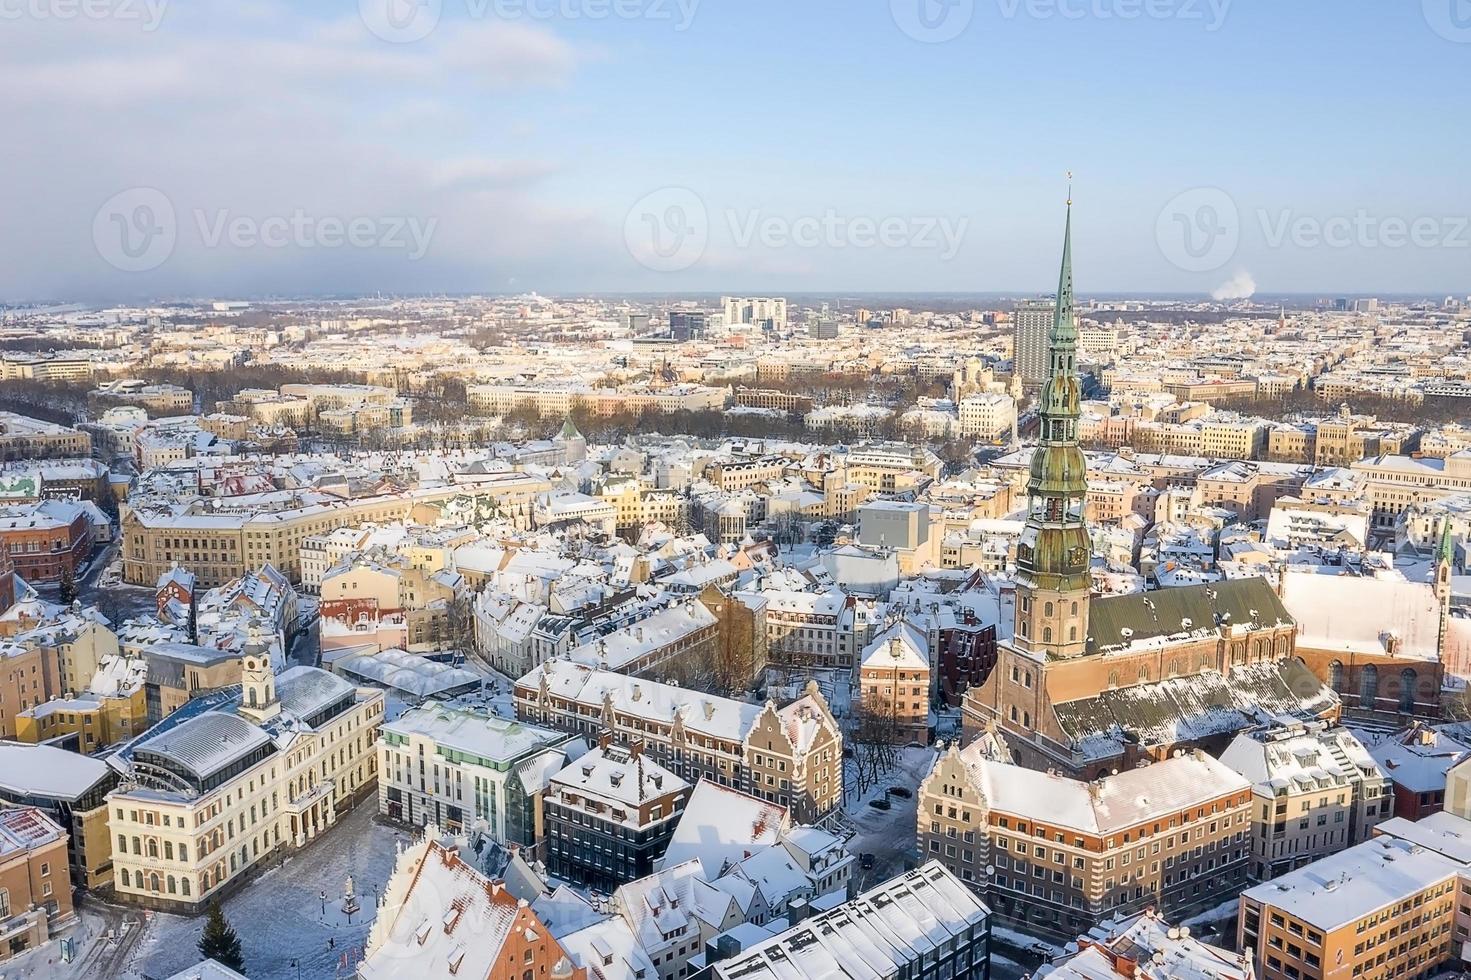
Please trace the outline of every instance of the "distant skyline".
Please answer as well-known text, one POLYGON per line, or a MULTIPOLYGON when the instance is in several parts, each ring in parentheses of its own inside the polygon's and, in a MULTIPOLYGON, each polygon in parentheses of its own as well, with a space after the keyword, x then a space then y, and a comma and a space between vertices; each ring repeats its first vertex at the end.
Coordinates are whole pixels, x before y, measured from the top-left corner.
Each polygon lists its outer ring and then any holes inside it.
POLYGON ((1075 258, 1079 295, 1471 295, 1471 183, 1467 179, 1471 13, 1466 0, 1301 0, 614 0, 189 0, 97 0, 83 16, 66 0, 29 0, 0 8, 0 77, 10 91, 0 301, 135 301, 166 298, 458 293, 1027 295, 1054 289, 1068 170, 1076 171, 1075 258))

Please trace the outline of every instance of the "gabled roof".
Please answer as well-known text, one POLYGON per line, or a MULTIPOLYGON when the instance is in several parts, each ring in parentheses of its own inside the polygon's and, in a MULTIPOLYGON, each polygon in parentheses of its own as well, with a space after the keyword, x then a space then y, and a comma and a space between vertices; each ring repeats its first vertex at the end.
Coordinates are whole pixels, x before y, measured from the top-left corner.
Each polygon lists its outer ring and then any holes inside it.
POLYGON ((1337 703, 1337 696, 1296 659, 1234 667, 1227 676, 1213 671, 1104 691, 1095 696, 1053 705, 1059 724, 1075 746, 1091 759, 1109 758, 1122 752, 1125 741, 1136 741, 1146 746, 1169 746, 1238 731, 1285 716, 1308 720, 1325 716, 1337 703))
POLYGON ((693 789, 667 848, 661 866, 670 867, 695 859, 699 861, 707 878, 713 880, 721 874, 727 864, 735 864, 777 843, 789 823, 787 808, 708 780, 701 780, 693 789))
POLYGON ((509 968, 500 962, 503 948, 515 928, 543 934, 552 944, 556 942, 529 906, 522 906, 502 884, 490 881, 459 858, 455 851, 433 840, 407 852, 384 892, 384 905, 374 926, 357 974, 364 979, 455 976, 459 980, 482 980, 509 968), (400 875, 408 875, 406 886, 400 875))
POLYGON ((1128 647, 1141 641, 1229 629, 1232 625, 1266 628, 1295 622, 1265 578, 1252 577, 1199 585, 1165 589, 1149 592, 1095 598, 1090 604, 1087 652, 1091 654, 1128 647))

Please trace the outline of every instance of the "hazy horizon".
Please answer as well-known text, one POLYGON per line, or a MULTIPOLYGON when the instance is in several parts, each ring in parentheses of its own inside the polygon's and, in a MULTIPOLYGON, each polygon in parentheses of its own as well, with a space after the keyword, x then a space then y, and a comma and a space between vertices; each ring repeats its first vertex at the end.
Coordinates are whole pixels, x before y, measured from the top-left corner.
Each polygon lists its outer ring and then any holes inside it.
POLYGON ((12 104, 0 296, 11 302, 394 294, 1036 294, 1054 289, 1069 169, 1074 171, 1077 289, 1087 295, 1465 295, 1471 292, 1471 193, 1463 176, 1469 94, 1458 71, 1471 53, 1471 27, 1452 0, 1386 5, 1363 0, 1285 5, 1226 0, 821 0, 800 5, 757 0, 331 0, 305 9, 276 0, 103 0, 81 7, 58 0, 33 0, 7 9, 0 43, 12 104))

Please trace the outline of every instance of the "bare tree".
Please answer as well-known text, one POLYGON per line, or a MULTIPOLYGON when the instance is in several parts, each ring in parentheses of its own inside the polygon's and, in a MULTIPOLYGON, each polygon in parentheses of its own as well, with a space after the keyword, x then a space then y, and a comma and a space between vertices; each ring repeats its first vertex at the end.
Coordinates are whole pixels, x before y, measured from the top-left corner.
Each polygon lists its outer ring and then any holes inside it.
POLYGON ((855 784, 854 793, 860 797, 892 771, 899 761, 901 739, 893 705, 873 692, 863 698, 854 718, 854 723, 846 743, 852 748, 849 770, 855 784))

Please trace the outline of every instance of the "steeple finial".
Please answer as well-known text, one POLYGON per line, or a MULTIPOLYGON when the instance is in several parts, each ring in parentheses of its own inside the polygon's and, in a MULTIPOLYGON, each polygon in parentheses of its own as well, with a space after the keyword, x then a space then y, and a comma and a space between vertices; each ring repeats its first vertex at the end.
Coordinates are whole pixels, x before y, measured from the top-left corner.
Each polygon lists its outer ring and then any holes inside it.
POLYGON ((1071 172, 1069 172, 1069 186, 1063 252, 1053 325, 1050 338, 1054 351, 1059 347, 1072 347, 1076 341, 1076 330, 1074 322, 1074 299, 1071 251, 1071 213, 1072 201, 1071 172))

